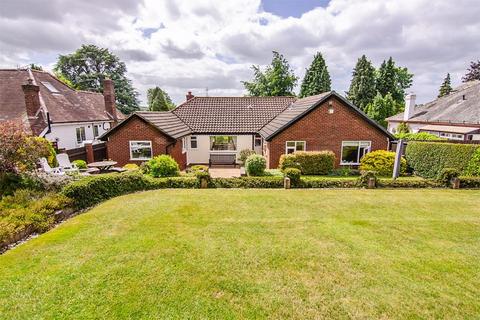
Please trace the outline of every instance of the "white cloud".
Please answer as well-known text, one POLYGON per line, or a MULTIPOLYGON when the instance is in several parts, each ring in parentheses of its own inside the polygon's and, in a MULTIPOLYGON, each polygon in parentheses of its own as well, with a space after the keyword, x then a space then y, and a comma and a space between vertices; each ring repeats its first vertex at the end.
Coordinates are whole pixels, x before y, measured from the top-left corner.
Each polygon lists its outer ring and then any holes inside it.
POLYGON ((4 0, 0 21, 0 65, 10 67, 31 62, 40 62, 50 65, 54 61, 30 61, 40 55, 51 56, 72 51, 83 43, 92 43, 109 48, 125 60, 134 84, 144 97, 147 88, 157 85, 165 87, 177 103, 183 101, 187 89, 203 96, 207 86, 211 95, 240 95, 244 93, 240 80, 250 80, 252 64, 265 64, 269 62, 272 49, 284 53, 297 74, 301 77, 316 51, 322 51, 327 61, 335 90, 342 92, 348 89, 352 69, 358 57, 365 53, 378 67, 382 60, 392 56, 398 64, 409 68, 415 75, 413 89, 422 103, 435 97, 440 83, 447 72, 451 72, 454 82, 458 84, 470 60, 479 58, 480 46, 480 7, 475 0, 440 1, 418 0, 332 0, 326 8, 317 8, 305 13, 299 18, 282 18, 263 11, 260 0, 215 1, 211 0, 147 0, 139 4, 137 0, 107 1, 22 1, 4 0))

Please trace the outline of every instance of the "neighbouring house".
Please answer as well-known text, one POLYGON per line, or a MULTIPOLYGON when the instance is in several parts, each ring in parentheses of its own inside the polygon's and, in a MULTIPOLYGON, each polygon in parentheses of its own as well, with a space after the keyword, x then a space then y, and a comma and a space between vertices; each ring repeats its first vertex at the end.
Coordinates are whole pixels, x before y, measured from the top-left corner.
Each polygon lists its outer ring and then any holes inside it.
POLYGON ((403 122, 407 123, 412 132, 427 132, 445 138, 452 140, 480 140, 480 81, 472 81, 463 84, 455 89, 449 94, 422 105, 415 105, 416 96, 413 94, 406 96, 405 111, 387 119, 389 132, 396 134, 398 125, 403 122))
POLYGON ((0 121, 16 121, 22 123, 26 131, 35 135, 44 137, 51 141, 56 143, 59 149, 71 149, 83 146, 87 140, 93 143, 100 142, 97 138, 108 130, 125 117, 116 110, 113 82, 108 79, 104 81, 104 94, 92 92, 73 90, 48 72, 26 69, 0 69, 0 121))
POLYGON ((129 163, 141 163, 159 154, 171 154, 183 168, 195 164, 232 164, 236 162, 241 150, 250 149, 267 157, 268 168, 277 168, 280 155, 300 151, 309 151, 332 150, 338 158, 337 166, 347 165, 352 166, 358 165, 360 159, 365 153, 379 149, 386 150, 392 137, 389 133, 343 97, 334 91, 301 99, 293 97, 195 97, 189 92, 186 101, 170 112, 138 112, 131 115, 118 125, 104 134, 101 139, 106 140, 109 157, 123 165, 129 163))

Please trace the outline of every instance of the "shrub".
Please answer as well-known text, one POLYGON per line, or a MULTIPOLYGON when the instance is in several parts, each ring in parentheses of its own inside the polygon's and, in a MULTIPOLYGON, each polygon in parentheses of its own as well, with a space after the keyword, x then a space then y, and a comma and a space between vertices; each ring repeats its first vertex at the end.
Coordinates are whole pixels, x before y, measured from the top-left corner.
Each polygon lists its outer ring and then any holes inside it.
POLYGON ((148 161, 148 165, 150 173, 153 177, 169 177, 178 176, 180 171, 178 164, 170 155, 160 155, 155 157, 148 161))
POLYGON ((266 167, 266 158, 260 155, 254 154, 248 157, 246 161, 245 166, 246 171, 249 176, 260 176, 264 174, 266 167))
POLYGON ((294 168, 301 169, 300 165, 297 161, 296 156, 293 154, 284 154, 280 156, 279 163, 279 167, 278 167, 282 172, 287 168, 294 168))
POLYGON ((297 185, 300 180, 301 175, 301 171, 299 169, 295 168, 286 168, 284 171, 285 176, 289 178, 290 178, 292 185, 297 185))
POLYGON ((341 168, 333 170, 330 175, 333 176, 341 176, 345 177, 350 176, 359 176, 360 174, 360 170, 351 168, 352 167, 346 166, 342 166, 341 168))
POLYGON ((248 176, 246 177, 222 178, 211 178, 211 186, 215 188, 283 188, 283 176, 264 176, 258 177, 248 176))
POLYGON ((140 166, 140 171, 144 174, 150 174, 150 167, 149 162, 142 162, 140 166))
POLYGON ((209 167, 205 165, 194 165, 189 168, 189 171, 195 174, 195 173, 200 172, 209 172, 209 167))
POLYGON ((240 151, 239 156, 239 161, 244 165, 245 165, 247 158, 252 155, 256 154, 254 150, 248 149, 244 149, 240 151))
MULTIPOLYGON (((378 150, 366 154, 362 157, 360 161, 360 165, 359 169, 362 171, 374 171, 380 176, 391 176, 393 172, 395 160, 395 152, 392 152, 384 150, 378 150)), ((406 160, 402 156, 401 160, 400 173, 403 174, 405 173, 407 166, 406 160)))
POLYGON ((436 179, 439 182, 446 186, 449 186, 453 178, 459 177, 460 174, 458 170, 454 168, 445 168, 441 170, 436 179))
POLYGON ((480 188, 480 177, 469 177, 461 176, 460 179, 460 187, 463 188, 480 188))
POLYGON ((444 185, 435 180, 431 179, 426 179, 419 177, 411 177, 404 179, 401 178, 394 180, 390 178, 379 178, 376 183, 378 188, 439 188, 444 187, 444 185))
POLYGON ((82 160, 74 160, 72 163, 79 169, 86 169, 88 168, 87 165, 86 161, 82 160))
POLYGON ((300 169, 303 175, 325 175, 329 174, 333 171, 335 164, 335 154, 331 151, 300 151, 289 155, 285 155, 281 156, 279 168, 284 171, 287 168, 295 168, 300 169))
POLYGON ((298 185, 294 187, 301 188, 354 188, 358 187, 357 184, 357 178, 351 177, 353 178, 339 178, 316 176, 302 176, 298 185))
POLYGON ((140 167, 136 164, 132 164, 130 163, 125 165, 124 164, 123 168, 129 171, 136 171, 140 169, 140 167))
POLYGON ((418 140, 422 141, 431 140, 435 140, 439 141, 440 140, 444 140, 446 141, 448 139, 438 137, 438 136, 425 132, 419 132, 417 133, 399 133, 395 135, 396 140, 397 139, 401 139, 410 141, 414 141, 418 140))
POLYGON ((368 183, 371 178, 375 179, 375 184, 377 183, 377 179, 376 172, 374 171, 361 171, 361 173, 360 177, 358 177, 357 181, 357 185, 360 186, 364 187, 368 186, 368 183))
POLYGON ((425 178, 436 178, 443 168, 453 168, 462 174, 466 170, 474 153, 478 149, 479 145, 467 144, 441 143, 427 142, 414 142, 416 141, 408 143, 405 154, 407 162, 412 168, 416 174, 425 178))
POLYGON ((473 154, 469 162, 465 171, 465 175, 470 176, 480 176, 480 148, 477 148, 473 154))
POLYGON ((33 172, 27 172, 22 175, 22 188, 36 189, 39 190, 55 192, 59 191, 65 186, 76 179, 71 175, 54 175, 39 171, 35 171, 33 172))

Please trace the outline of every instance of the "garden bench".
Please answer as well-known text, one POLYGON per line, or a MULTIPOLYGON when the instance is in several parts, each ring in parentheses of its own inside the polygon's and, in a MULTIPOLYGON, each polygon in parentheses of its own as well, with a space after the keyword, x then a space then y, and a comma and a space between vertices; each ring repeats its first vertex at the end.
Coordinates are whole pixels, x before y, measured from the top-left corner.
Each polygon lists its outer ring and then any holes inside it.
POLYGON ((232 165, 236 166, 236 154, 210 154, 209 162, 209 166, 216 165, 232 165))

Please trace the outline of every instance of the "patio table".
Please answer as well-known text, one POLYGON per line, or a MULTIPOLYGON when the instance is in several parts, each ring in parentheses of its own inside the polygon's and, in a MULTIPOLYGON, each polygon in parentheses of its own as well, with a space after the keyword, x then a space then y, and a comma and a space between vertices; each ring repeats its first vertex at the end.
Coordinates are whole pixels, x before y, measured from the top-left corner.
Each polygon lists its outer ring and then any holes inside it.
POLYGON ((115 161, 100 161, 98 162, 93 162, 86 165, 90 168, 96 168, 100 170, 100 173, 103 173, 108 171, 118 163, 115 161))

